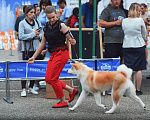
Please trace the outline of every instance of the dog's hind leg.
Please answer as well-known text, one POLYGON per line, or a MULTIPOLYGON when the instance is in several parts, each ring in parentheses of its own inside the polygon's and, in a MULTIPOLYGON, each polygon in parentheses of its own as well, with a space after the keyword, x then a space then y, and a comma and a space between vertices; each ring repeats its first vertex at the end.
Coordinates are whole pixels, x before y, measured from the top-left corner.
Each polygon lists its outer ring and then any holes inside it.
POLYGON ((145 110, 146 110, 146 106, 145 105, 142 101, 136 94, 134 87, 134 85, 130 86, 130 87, 127 91, 126 93, 127 95, 128 96, 132 99, 139 103, 141 107, 145 110))
POLYGON ((112 89, 111 97, 112 95, 113 104, 112 108, 108 111, 104 112, 107 113, 113 113, 117 107, 117 105, 119 102, 120 97, 121 97, 118 91, 113 91, 112 89))
POLYGON ((99 91, 98 93, 94 93, 95 100, 97 105, 103 108, 104 108, 105 111, 107 108, 105 105, 101 104, 101 95, 99 91))
POLYGON ((69 110, 73 111, 74 109, 80 105, 81 105, 81 104, 86 97, 88 96, 89 92, 88 92, 83 89, 79 97, 79 98, 76 103, 72 108, 69 108, 69 110))

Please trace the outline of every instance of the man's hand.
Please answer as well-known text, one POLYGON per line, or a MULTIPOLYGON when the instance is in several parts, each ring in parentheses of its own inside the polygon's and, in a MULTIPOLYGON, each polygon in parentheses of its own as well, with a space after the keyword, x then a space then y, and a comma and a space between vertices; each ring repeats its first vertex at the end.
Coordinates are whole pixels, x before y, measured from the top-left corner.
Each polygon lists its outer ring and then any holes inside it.
POLYGON ((117 20, 116 22, 115 20, 115 24, 118 26, 120 26, 122 24, 122 20, 117 20))

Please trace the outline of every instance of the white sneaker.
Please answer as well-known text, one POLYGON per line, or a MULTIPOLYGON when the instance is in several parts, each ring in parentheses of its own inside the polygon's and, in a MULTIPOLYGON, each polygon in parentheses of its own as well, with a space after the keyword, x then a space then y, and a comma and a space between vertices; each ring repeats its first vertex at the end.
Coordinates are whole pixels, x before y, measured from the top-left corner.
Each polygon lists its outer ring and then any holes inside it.
POLYGON ((46 82, 44 81, 40 81, 39 84, 42 85, 46 86, 46 82))
POLYGON ((30 91, 29 89, 28 92, 30 94, 38 94, 38 92, 33 89, 30 91))
POLYGON ((22 91, 21 93, 21 97, 26 97, 26 91, 22 91))
POLYGON ((39 90, 39 87, 33 86, 33 88, 35 91, 39 90))

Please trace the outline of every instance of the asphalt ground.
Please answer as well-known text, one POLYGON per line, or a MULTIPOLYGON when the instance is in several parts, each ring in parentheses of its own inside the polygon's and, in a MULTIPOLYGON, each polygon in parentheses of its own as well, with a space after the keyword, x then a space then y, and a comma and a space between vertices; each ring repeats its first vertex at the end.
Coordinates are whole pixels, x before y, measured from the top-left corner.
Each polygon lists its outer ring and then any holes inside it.
MULTIPOLYGON (((21 87, 21 82, 19 81, 11 81, 10 84, 10 100, 14 102, 13 104, 6 103, 3 99, 3 97, 6 97, 6 86, 5 82, 0 82, 0 120, 150 120, 150 79, 145 78, 150 75, 150 59, 149 61, 148 59, 149 63, 147 66, 147 70, 143 70, 142 84, 141 88, 144 94, 139 96, 141 99, 145 104, 147 108, 146 112, 140 107, 138 103, 134 101, 127 97, 122 97, 119 103, 119 106, 115 112, 115 113, 111 114, 107 114, 103 113, 105 112, 102 108, 97 106, 95 102, 94 97, 91 95, 88 96, 82 104, 82 105, 75 109, 75 111, 71 111, 70 112, 68 108, 52 108, 52 104, 53 105, 60 101, 57 99, 46 99, 46 91, 45 86, 41 86, 44 87, 38 91, 40 93, 37 95, 27 94, 27 97, 20 97, 21 87)), ((12 51, 8 50, 9 51, 0 50, 0 61, 17 61, 18 59, 16 50, 12 51)), ((102 103, 106 105, 109 110, 112 106, 112 102, 111 97, 110 95, 104 95, 106 96, 102 96, 102 103)), ((76 102, 79 96, 80 95, 77 95, 74 100, 73 102, 69 103, 69 107, 72 107, 76 102)), ((73 80, 75 86, 79 86, 79 81, 76 79, 73 80)), ((149 53, 150 55, 150 50, 149 53)))

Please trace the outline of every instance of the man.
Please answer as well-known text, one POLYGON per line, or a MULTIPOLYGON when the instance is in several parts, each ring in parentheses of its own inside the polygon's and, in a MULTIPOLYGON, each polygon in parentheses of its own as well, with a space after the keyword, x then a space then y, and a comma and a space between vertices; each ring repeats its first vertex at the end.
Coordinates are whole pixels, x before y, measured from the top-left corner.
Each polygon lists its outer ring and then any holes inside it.
MULTIPOLYGON (((20 60, 24 59, 22 57, 22 53, 21 49, 22 51, 22 46, 21 42, 18 38, 18 30, 20 21, 21 21, 26 17, 24 13, 23 15, 22 15, 18 17, 17 18, 15 25, 16 36, 18 40, 18 48, 17 49, 19 61, 20 60)), ((23 10, 23 14, 25 11, 26 5, 25 7, 24 5, 23 10)))
POLYGON ((63 9, 62 16, 61 14, 60 20, 64 22, 65 24, 66 22, 66 21, 72 14, 72 8, 69 8, 66 4, 66 0, 58 0, 57 4, 58 4, 61 9, 63 9))
POLYGON ((116 58, 120 57, 122 60, 123 55, 122 46, 124 35, 121 25, 122 23, 122 19, 126 17, 123 9, 119 8, 120 6, 121 0, 111 0, 111 4, 106 8, 102 11, 101 16, 99 22, 99 26, 103 27, 104 28, 105 28, 104 36, 105 52, 105 58, 116 58))
MULTIPOLYGON (((125 14, 124 10, 120 8, 120 6, 121 0, 111 0, 111 4, 102 11, 101 16, 99 22, 99 26, 102 26, 100 27, 105 28, 104 36, 105 52, 105 58, 116 58, 120 57, 122 59, 120 60, 122 63, 123 55, 123 49, 122 47, 124 35, 121 25, 122 23, 122 19, 126 17, 125 14)), ((111 94, 111 92, 110 90, 105 93, 110 94, 111 94)))
MULTIPOLYGON (((89 0, 89 2, 87 2, 81 6, 82 11, 81 15, 82 14, 81 18, 82 24, 82 28, 93 28, 93 12, 94 0, 89 0)), ((98 2, 101 0, 97 0, 97 5, 98 3, 98 2)))

